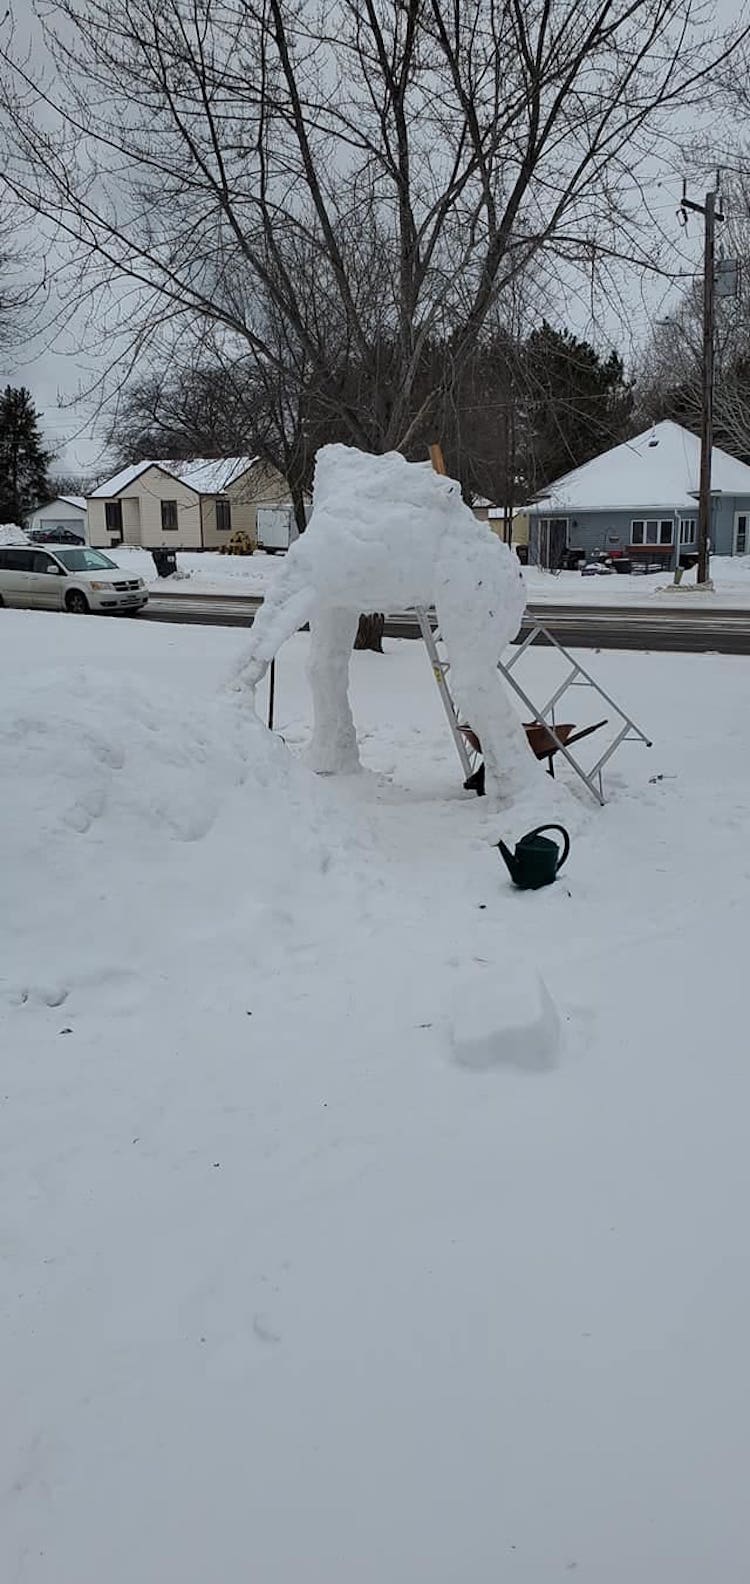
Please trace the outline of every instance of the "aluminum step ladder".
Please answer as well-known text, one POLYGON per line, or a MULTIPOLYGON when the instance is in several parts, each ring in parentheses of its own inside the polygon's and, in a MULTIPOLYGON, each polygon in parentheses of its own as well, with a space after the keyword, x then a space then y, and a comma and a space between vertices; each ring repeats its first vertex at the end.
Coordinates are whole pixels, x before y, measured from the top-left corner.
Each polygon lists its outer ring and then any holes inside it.
MULTIPOLYGON (((600 805, 605 803, 602 776, 603 769, 623 742, 638 741, 649 747, 653 745, 650 739, 563 645, 539 621, 531 621, 529 631, 519 646, 498 662, 498 669, 511 690, 520 698, 528 712, 529 722, 544 727, 556 748, 600 805), (591 767, 586 768, 557 735, 555 729, 555 711, 563 696, 573 687, 589 688, 606 703, 615 720, 614 735, 591 767), (534 643, 540 639, 562 657, 569 669, 544 705, 539 710, 514 673, 534 643)), ((449 685, 450 660, 435 617, 423 607, 416 607, 415 611, 464 776, 467 781, 480 764, 481 754, 472 748, 462 730, 462 720, 449 685)))

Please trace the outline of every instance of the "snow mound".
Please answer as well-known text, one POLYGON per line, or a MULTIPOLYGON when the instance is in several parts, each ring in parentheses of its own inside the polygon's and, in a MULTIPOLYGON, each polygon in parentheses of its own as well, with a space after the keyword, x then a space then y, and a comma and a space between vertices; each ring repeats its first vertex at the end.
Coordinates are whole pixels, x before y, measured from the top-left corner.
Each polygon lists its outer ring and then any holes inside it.
POLYGON ((454 1059, 458 1065, 478 1072, 508 1066, 527 1071, 545 1071, 555 1066, 560 1042, 561 1027, 557 1011, 546 985, 538 974, 522 970, 491 982, 486 975, 476 977, 464 984, 454 1003, 450 1019, 450 1042, 454 1059))
POLYGON ((249 781, 255 794, 283 773, 273 752, 273 744, 256 719, 223 708, 211 721, 206 711, 177 709, 175 700, 128 678, 118 682, 84 672, 63 677, 59 672, 38 673, 33 682, 11 679, 0 724, 0 763, 4 784, 16 790, 10 806, 47 839, 72 832, 82 835, 94 830, 99 820, 117 821, 121 838, 128 826, 143 844, 164 839, 191 842, 207 835, 229 790, 249 781))
POLYGON ((24 546, 32 543, 22 528, 14 524, 5 524, 0 526, 0 546, 24 546))
POLYGON ((42 983, 37 999, 47 1000, 45 985, 64 984, 73 942, 97 960, 103 949, 117 961, 124 942, 149 961, 206 928, 206 896, 217 898, 217 909, 242 906, 260 915, 272 897, 290 889, 299 898, 345 861, 354 840, 343 815, 333 843, 329 789, 316 781, 239 701, 224 697, 195 700, 130 675, 111 674, 84 666, 8 676, 0 729, 0 775, 4 789, 4 816, 0 829, 0 856, 5 908, 15 927, 0 966, 0 978, 10 987, 42 983))

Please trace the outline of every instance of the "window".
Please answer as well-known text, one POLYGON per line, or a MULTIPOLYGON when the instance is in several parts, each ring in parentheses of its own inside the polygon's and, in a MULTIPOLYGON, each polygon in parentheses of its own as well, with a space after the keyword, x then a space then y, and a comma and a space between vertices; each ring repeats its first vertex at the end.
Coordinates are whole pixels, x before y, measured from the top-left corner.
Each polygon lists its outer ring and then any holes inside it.
POLYGON ((36 573, 46 573, 59 574, 59 570, 57 562, 49 555, 43 552, 36 552, 34 556, 33 568, 31 569, 36 573))
POLYGON ((0 552, 0 566, 5 571, 28 572, 33 569, 34 551, 14 548, 8 548, 0 552))
POLYGON ((748 523, 749 519, 747 514, 737 514, 735 521, 735 531, 734 554, 739 555, 744 555, 747 553, 749 540, 748 535, 748 523))
POLYGON ((674 525, 672 519, 636 519, 631 522, 631 542, 632 546, 645 545, 672 545, 674 525))
POLYGON ((118 536, 120 542, 122 542, 123 533, 122 514, 122 505, 121 501, 107 501, 105 504, 105 517, 107 530, 110 534, 118 536))
POLYGON ((216 503, 216 528, 220 531, 229 531, 231 528, 231 505, 228 499, 224 498, 217 498, 216 503))
POLYGON ((177 531, 178 525, 178 509, 176 500, 163 500, 161 503, 161 526, 163 531, 177 531))
POLYGON ((60 548, 56 558, 71 572, 106 570, 118 570, 117 564, 105 555, 88 547, 72 548, 60 548))
POLYGON ((680 523, 680 537, 679 541, 681 546, 690 545, 695 544, 696 534, 696 518, 681 518, 680 523))

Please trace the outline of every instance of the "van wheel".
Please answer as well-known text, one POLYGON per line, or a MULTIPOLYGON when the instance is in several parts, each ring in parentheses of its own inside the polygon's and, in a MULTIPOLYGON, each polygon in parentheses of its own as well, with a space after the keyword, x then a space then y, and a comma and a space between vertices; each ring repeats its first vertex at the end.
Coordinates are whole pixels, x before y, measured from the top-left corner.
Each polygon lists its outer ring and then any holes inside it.
POLYGON ((89 612, 89 604, 84 594, 78 590, 72 590, 66 595, 65 604, 66 610, 71 613, 78 614, 85 614, 89 612))

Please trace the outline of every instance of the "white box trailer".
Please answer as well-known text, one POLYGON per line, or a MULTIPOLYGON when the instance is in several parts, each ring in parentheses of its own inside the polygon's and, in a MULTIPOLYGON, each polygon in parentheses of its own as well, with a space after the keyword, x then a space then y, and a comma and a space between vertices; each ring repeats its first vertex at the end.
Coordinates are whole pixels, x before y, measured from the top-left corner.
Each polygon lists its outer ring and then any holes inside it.
POLYGON ((257 523, 256 528, 258 548, 272 554, 287 551, 290 545, 298 536, 298 532, 294 510, 291 505, 275 505, 273 506, 259 506, 257 510, 257 523))

